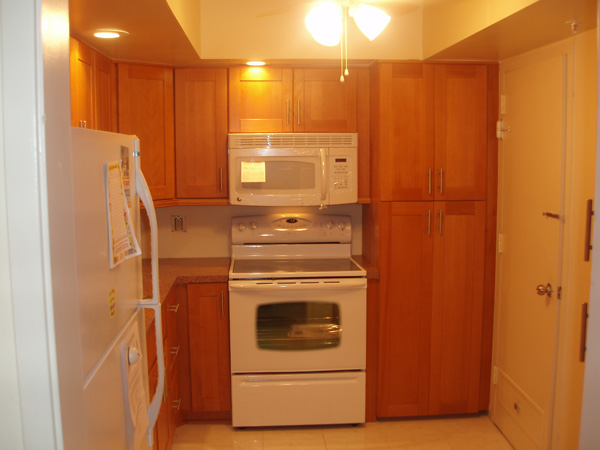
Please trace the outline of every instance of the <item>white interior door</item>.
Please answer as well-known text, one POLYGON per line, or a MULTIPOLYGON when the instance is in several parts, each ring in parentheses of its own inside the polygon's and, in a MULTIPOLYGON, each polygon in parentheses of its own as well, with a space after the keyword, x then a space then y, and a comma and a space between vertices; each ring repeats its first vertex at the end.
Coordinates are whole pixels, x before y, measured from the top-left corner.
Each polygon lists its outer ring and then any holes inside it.
POLYGON ((495 360, 492 413, 494 421, 517 449, 549 448, 551 439, 560 313, 558 296, 560 291, 564 224, 565 161, 566 155, 568 103, 568 55, 555 51, 511 60, 502 64, 500 70, 504 128, 509 128, 499 146, 500 179, 499 194, 499 249, 495 333, 495 360), (538 295, 537 286, 543 289, 550 288, 548 294, 538 295))

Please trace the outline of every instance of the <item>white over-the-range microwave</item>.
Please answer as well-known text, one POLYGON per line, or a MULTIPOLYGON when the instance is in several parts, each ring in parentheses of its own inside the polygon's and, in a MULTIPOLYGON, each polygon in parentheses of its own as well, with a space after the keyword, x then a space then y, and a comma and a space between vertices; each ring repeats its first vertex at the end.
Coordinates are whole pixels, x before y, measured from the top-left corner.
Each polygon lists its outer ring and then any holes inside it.
POLYGON ((262 206, 320 206, 357 203, 357 133, 232 133, 228 135, 229 167, 229 182, 230 204, 235 205, 262 206))

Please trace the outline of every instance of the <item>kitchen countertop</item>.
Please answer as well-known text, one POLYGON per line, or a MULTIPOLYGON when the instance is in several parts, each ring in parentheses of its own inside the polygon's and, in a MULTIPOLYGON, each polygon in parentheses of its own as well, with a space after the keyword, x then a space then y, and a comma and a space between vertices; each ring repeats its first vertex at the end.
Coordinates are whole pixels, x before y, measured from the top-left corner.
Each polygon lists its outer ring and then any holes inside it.
MULTIPOLYGON (((164 301, 173 287, 178 284, 199 283, 227 283, 230 264, 230 257, 220 257, 218 258, 159 258, 159 280, 160 302, 164 301)), ((151 265, 149 259, 143 259, 143 289, 144 297, 148 298, 152 296, 151 275, 151 265)), ((379 279, 379 270, 370 264, 368 260, 361 255, 353 255, 354 259, 367 271, 367 279, 379 279)), ((153 314, 152 310, 146 310, 146 326, 147 328, 153 323, 153 314)))

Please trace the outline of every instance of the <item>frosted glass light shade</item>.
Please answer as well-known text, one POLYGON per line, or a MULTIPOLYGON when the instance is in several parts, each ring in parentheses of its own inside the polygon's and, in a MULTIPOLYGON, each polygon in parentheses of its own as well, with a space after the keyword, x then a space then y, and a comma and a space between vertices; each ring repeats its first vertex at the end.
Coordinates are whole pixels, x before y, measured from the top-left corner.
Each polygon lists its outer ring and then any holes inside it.
POLYGON ((390 20, 390 16, 383 11, 375 7, 364 4, 360 4, 357 6, 350 8, 349 13, 353 18, 356 24, 363 34, 371 41, 375 39, 386 27, 390 20))
POLYGON ((332 2, 324 2, 319 4, 309 12, 305 20, 305 25, 315 40, 319 43, 326 46, 335 46, 339 44, 342 32, 342 11, 340 5, 332 2))

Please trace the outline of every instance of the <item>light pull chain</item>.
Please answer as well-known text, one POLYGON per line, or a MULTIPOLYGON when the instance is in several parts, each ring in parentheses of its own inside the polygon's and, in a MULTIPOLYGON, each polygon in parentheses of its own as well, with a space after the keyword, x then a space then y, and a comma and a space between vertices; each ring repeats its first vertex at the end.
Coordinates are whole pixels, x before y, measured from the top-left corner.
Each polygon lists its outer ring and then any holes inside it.
POLYGON ((344 13, 344 40, 345 60, 345 68, 344 75, 347 76, 349 75, 348 66, 347 45, 347 27, 348 11, 348 7, 346 7, 344 13))
POLYGON ((340 40, 340 65, 341 71, 340 82, 343 83, 345 79, 344 77, 349 75, 347 59, 347 25, 348 7, 342 7, 343 21, 343 36, 340 40), (345 67, 343 66, 345 61, 345 67))

